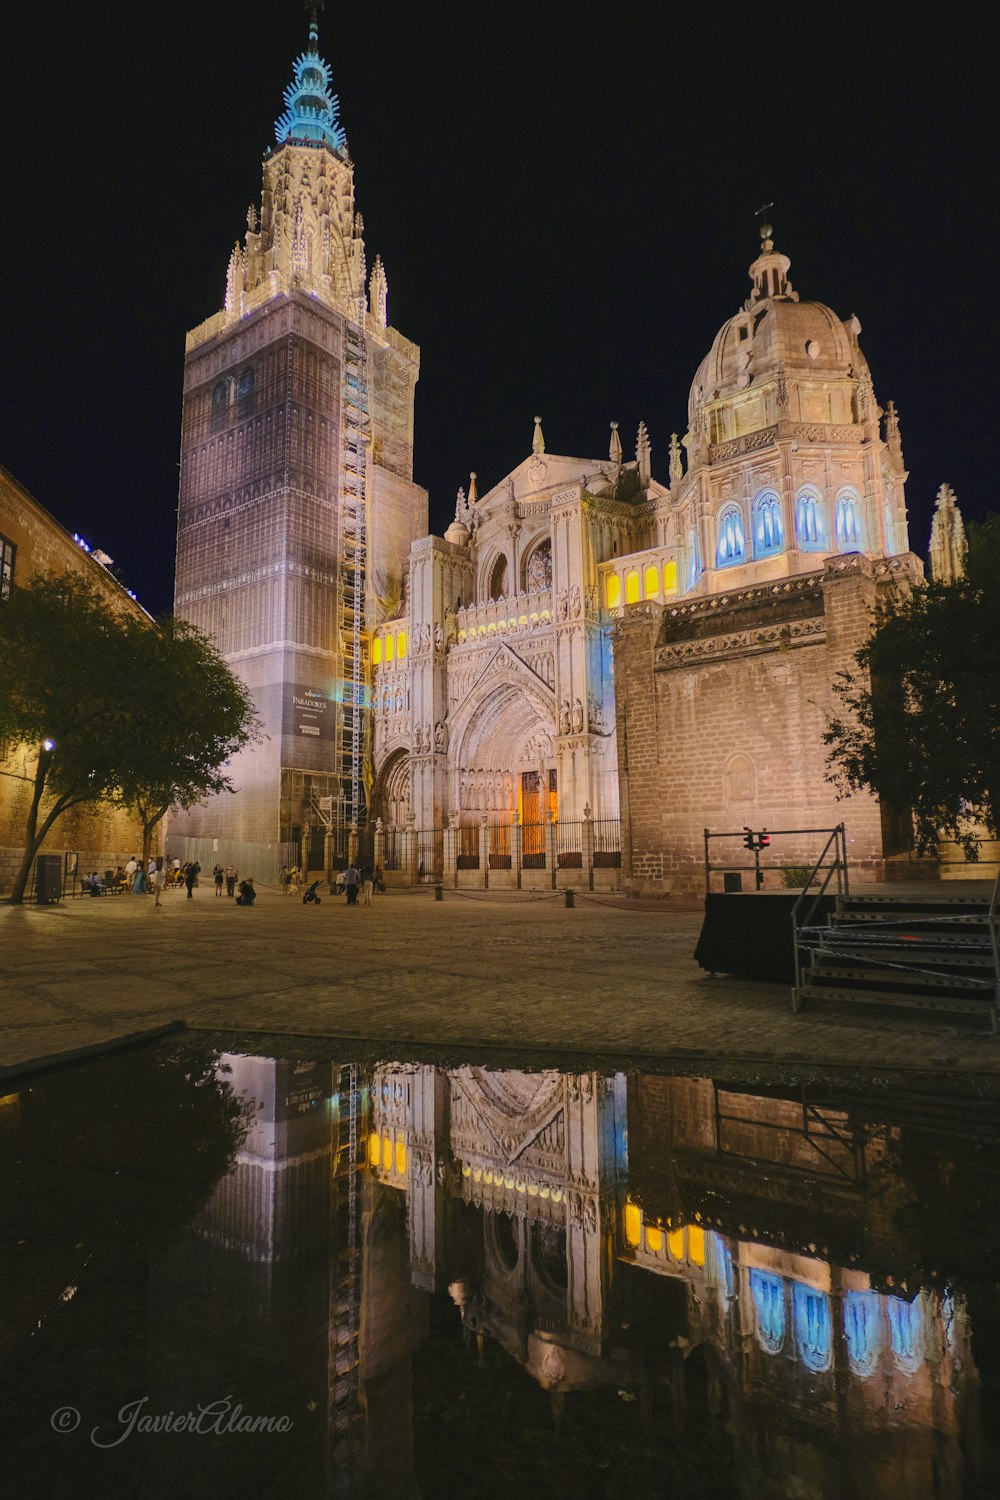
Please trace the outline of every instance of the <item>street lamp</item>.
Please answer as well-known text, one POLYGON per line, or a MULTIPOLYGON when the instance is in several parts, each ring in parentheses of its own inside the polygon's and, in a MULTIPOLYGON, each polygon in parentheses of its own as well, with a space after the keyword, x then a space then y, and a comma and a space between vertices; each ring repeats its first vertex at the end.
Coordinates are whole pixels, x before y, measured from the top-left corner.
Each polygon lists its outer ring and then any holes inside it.
POLYGON ((56 747, 56 742, 50 738, 45 738, 42 742, 42 749, 47 753, 52 753, 56 747))

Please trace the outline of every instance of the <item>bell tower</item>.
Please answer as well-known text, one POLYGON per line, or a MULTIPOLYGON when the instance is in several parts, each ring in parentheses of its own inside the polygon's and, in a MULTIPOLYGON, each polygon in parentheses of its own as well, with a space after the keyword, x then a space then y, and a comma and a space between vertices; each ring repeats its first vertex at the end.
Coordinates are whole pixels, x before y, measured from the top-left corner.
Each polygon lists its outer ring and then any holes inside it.
POLYGON ((419 349, 388 324, 388 279, 380 258, 367 275, 363 220, 356 209, 354 172, 329 65, 320 54, 316 7, 312 7, 306 49, 298 56, 262 167, 262 199, 248 210, 245 235, 229 254, 222 308, 186 336, 174 611, 206 632, 253 692, 265 737, 230 765, 236 794, 215 798, 172 819, 171 840, 218 838, 236 859, 241 847, 305 841, 297 856, 320 868, 326 832, 345 847, 351 822, 364 823, 370 752, 368 633, 401 600, 411 541, 427 532, 427 495, 412 479, 414 389, 419 371, 419 349))

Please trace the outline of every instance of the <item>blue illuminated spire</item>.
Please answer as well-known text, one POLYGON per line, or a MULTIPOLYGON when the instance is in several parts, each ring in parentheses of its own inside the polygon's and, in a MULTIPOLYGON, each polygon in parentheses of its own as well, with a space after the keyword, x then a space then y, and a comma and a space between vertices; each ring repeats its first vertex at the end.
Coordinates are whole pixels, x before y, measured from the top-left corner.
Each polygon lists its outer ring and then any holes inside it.
POLYGON ((331 92, 332 73, 328 64, 318 54, 318 38, 317 7, 313 4, 310 14, 308 47, 294 62, 294 80, 284 91, 285 111, 274 124, 278 144, 300 143, 317 145, 324 142, 339 154, 346 154, 347 147, 346 136, 339 118, 339 99, 331 92))

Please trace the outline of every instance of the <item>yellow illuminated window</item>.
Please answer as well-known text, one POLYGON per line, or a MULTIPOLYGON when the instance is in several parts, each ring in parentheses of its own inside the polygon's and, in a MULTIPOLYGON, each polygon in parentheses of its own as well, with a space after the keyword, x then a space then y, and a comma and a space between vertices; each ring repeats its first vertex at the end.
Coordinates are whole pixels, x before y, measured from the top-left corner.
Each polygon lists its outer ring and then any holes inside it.
POLYGON ((637 571, 633 570, 626 573, 625 588, 625 598, 626 604, 630 604, 638 602, 640 596, 639 589, 639 576, 637 571))
POLYGON ((694 1265, 704 1265, 704 1230, 698 1225, 691 1224, 688 1228, 688 1253, 689 1259, 694 1265))
POLYGON ((672 1258, 679 1260, 683 1258, 683 1229, 668 1231, 667 1240, 668 1252, 672 1258))
POLYGON ((640 1242, 642 1221, 641 1212, 638 1206, 627 1202, 624 1217, 625 1236, 628 1244, 634 1247, 638 1246, 640 1242))
POLYGON ((663 1236, 659 1229, 651 1227, 646 1227, 646 1240, 647 1248, 650 1252, 655 1254, 661 1252, 663 1241, 663 1236))
POLYGON ((659 568, 654 564, 646 567, 644 574, 644 593, 647 598, 655 597, 659 591, 659 568))
POLYGON ((382 1141, 382 1165, 384 1169, 388 1170, 392 1167, 393 1153, 392 1142, 388 1134, 384 1134, 382 1141))
POLYGON ((372 644, 372 661, 373 665, 381 664, 383 657, 383 653, 382 642, 380 638, 376 638, 372 644))
POLYGON ((676 594, 678 587, 678 578, 676 561, 668 561, 663 568, 663 587, 665 595, 676 594))
POLYGON ((407 639, 405 630, 402 630, 397 633, 396 640, 396 652, 397 658, 401 660, 405 658, 407 653, 407 639))
POLYGON ((368 1156, 369 1164, 373 1167, 377 1167, 380 1159, 380 1140, 378 1132, 374 1132, 369 1136, 368 1149, 368 1156))
POLYGON ((609 574, 607 581, 607 603, 609 608, 614 608, 619 606, 621 601, 621 585, 619 577, 614 574, 609 574))
POLYGON ((402 1139, 396 1141, 395 1154, 395 1165, 397 1174, 402 1175, 406 1172, 406 1148, 405 1143, 402 1139))
POLYGON ((392 634, 385 636, 384 644, 385 658, 386 662, 391 662, 394 658, 394 640, 392 634))

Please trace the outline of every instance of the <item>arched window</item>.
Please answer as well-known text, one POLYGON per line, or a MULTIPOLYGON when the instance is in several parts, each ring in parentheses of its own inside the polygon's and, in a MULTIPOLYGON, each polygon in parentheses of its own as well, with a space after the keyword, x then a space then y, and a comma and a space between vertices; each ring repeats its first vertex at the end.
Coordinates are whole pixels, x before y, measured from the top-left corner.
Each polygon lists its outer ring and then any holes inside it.
POLYGON ((394 640, 391 633, 384 638, 384 653, 386 663, 391 662, 394 658, 394 640))
POLYGON ((528 593, 550 588, 552 581, 552 563, 551 540, 545 537, 534 549, 528 557, 525 569, 525 584, 528 593))
POLYGON ((653 564, 647 566, 644 571, 644 594, 646 598, 655 598, 659 592, 659 569, 657 565, 653 564))
POLYGON ((818 492, 812 489, 803 489, 798 495, 796 501, 796 537, 798 546, 804 550, 825 550, 827 542, 822 500, 818 492))
POLYGON ((853 1372, 863 1378, 870 1376, 876 1368, 881 1342, 881 1331, 878 1294, 871 1292, 849 1292, 845 1298, 843 1307, 844 1329, 850 1366, 853 1372))
POLYGON ((407 636, 405 630, 400 630, 396 636, 396 655, 398 660, 404 660, 407 654, 407 636))
POLYGON ((376 637, 372 643, 372 664, 377 665, 381 664, 383 657, 383 651, 381 638, 376 637))
POLYGON ((255 376, 253 367, 246 367, 240 374, 237 381, 237 416, 242 419, 252 414, 254 405, 255 376))
POLYGON ((228 416, 229 394, 229 381, 224 379, 217 382, 213 390, 211 405, 211 412, 212 428, 217 431, 225 425, 228 416))
POLYGON ((784 546, 784 535, 780 499, 774 491, 765 491, 755 497, 753 508, 753 525, 754 555, 759 558, 780 552, 784 546))
POLYGON ((858 551, 863 545, 859 497, 853 491, 844 491, 837 497, 835 509, 835 531, 838 548, 842 551, 858 551))
POLYGON ((626 1242, 633 1247, 638 1247, 641 1236, 642 1219, 641 1212, 637 1205, 627 1201, 624 1216, 624 1227, 626 1242))
POLYGON ((697 529, 692 529, 688 534, 687 542, 688 550, 688 589, 692 589, 698 581, 702 573, 702 565, 699 539, 697 529))
POLYGON ((501 597, 506 597, 508 590, 508 572, 506 556, 500 555, 494 564, 490 578, 489 593, 490 599, 497 599, 501 597))
POLYGON ((615 608, 619 606, 621 602, 621 582, 619 577, 613 573, 608 575, 606 588, 607 604, 609 608, 615 608))
POLYGON ((663 591, 665 595, 677 594, 678 589, 678 571, 676 561, 672 560, 663 565, 663 591))
POLYGON ((746 551, 744 524, 740 509, 736 506, 729 506, 720 513, 718 528, 717 563, 719 567, 731 566, 745 561, 746 551))
POLYGON ((829 1298, 823 1293, 796 1281, 793 1285, 793 1315, 798 1351, 803 1362, 809 1369, 817 1372, 829 1369, 832 1362, 832 1343, 829 1298))
POLYGON ((625 600, 626 604, 632 604, 638 602, 640 597, 639 584, 639 576, 637 570, 631 570, 626 574, 625 583, 625 600))
POLYGON ((758 1342, 766 1352, 774 1354, 779 1352, 784 1341, 785 1327, 785 1313, 784 1284, 780 1277, 753 1267, 750 1271, 750 1285, 755 1318, 755 1329, 758 1342))

